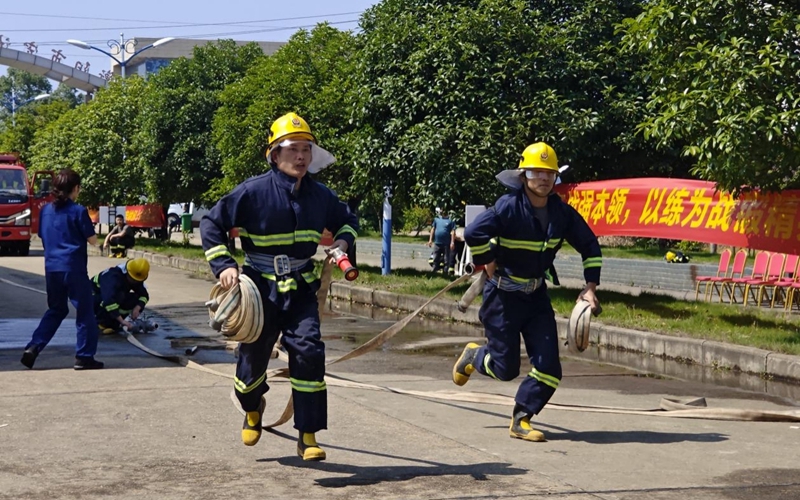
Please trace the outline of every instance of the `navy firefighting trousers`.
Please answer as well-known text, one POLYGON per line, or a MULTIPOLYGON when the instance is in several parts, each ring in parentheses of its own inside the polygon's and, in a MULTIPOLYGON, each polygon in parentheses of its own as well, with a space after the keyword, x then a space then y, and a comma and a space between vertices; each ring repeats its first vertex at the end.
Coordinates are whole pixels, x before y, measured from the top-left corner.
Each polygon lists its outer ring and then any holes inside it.
POLYGON ((289 355, 289 367, 294 409, 294 427, 301 432, 314 433, 327 427, 327 391, 324 379, 325 369, 325 359, 324 344, 321 339, 319 314, 315 288, 298 279, 298 289, 279 294, 277 305, 269 300, 270 295, 274 296, 275 281, 269 280, 253 269, 245 266, 242 271, 257 284, 264 305, 265 323, 259 339, 253 343, 240 345, 234 385, 238 400, 245 411, 255 411, 259 408, 262 395, 269 390, 266 378, 266 372, 271 353, 278 336, 282 331, 281 343, 289 355))
POLYGON ((531 414, 539 414, 556 390, 562 377, 562 372, 559 355, 557 327, 551 302, 544 284, 531 294, 501 290, 488 281, 483 292, 483 302, 479 314, 487 339, 487 345, 480 348, 474 366, 478 372, 502 381, 510 381, 517 377, 520 371, 520 348, 519 335, 522 335, 532 368, 520 385, 515 398, 515 402, 531 414))

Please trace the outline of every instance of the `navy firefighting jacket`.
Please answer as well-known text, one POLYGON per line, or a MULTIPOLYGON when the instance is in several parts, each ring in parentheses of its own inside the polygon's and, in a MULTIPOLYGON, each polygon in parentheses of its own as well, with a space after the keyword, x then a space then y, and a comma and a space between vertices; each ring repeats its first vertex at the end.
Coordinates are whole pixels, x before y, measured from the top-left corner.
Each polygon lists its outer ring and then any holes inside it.
POLYGON ((126 263, 110 268, 94 276, 92 280, 95 295, 100 294, 101 306, 112 316, 122 316, 120 309, 120 305, 124 300, 128 293, 133 293, 137 298, 137 305, 143 310, 149 299, 149 294, 144 283, 133 280, 129 280, 125 269, 126 263))
POLYGON ((596 237, 579 213, 555 194, 549 195, 547 203, 549 227, 545 228, 535 219, 532 206, 523 188, 498 199, 495 205, 478 216, 465 230, 464 237, 471 250, 474 265, 484 265, 496 260, 499 275, 522 279, 548 278, 555 284, 559 284, 553 264, 557 252, 565 240, 582 255, 585 281, 599 284, 602 261, 601 251, 596 237))
MULTIPOLYGON (((296 179, 285 174, 275 168, 264 174, 246 180, 219 201, 201 221, 200 227, 205 254, 216 277, 226 268, 238 266, 227 248, 227 232, 238 227, 243 250, 254 262, 264 262, 277 255, 285 255, 294 260, 310 259, 316 252, 323 232, 326 228, 334 234, 334 239, 343 239, 352 249, 358 229, 357 217, 351 213, 348 207, 328 188, 307 175, 303 177, 300 188, 294 192, 296 179)), ((300 277, 308 283, 317 279, 313 272, 313 262, 310 261, 299 269, 293 269, 292 277, 284 277, 278 281, 278 291, 286 292, 297 287, 293 276, 300 277)), ((271 273, 265 272, 266 277, 275 280, 271 273)))

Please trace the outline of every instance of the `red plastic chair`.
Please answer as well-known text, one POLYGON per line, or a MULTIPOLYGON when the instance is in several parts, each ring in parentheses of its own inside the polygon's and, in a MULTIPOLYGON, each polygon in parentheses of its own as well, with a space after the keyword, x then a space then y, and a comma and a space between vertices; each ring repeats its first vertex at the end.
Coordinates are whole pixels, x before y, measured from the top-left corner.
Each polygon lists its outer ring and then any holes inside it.
POLYGON ((697 300, 699 296, 699 288, 701 283, 705 285, 704 296, 704 300, 708 301, 710 297, 711 284, 715 279, 731 277, 728 273, 732 253, 730 249, 725 249, 720 255, 717 272, 715 276, 698 276, 696 279, 696 295, 695 300, 697 300))
POLYGON ((779 253, 770 255, 767 270, 761 278, 755 278, 747 281, 745 284, 743 305, 747 306, 749 296, 752 294, 753 299, 757 301, 757 306, 760 306, 764 295, 764 291, 766 286, 774 284, 782 278, 786 255, 779 253))
POLYGON ((774 308, 776 303, 783 303, 785 308, 789 292, 793 283, 797 282, 798 278, 798 265, 800 265, 800 256, 796 255, 787 255, 785 261, 783 274, 779 280, 765 285, 766 290, 772 287, 772 292, 770 296, 770 308, 774 308))
POLYGON ((727 291, 731 301, 735 299, 730 296, 732 292, 732 284, 734 279, 740 279, 744 278, 748 257, 746 249, 742 249, 735 253, 730 277, 718 278, 714 279, 711 284, 712 290, 709 299, 713 294, 713 290, 717 290, 719 298, 719 302, 723 303, 723 292, 727 291))
POLYGON ((744 299, 744 293, 747 282, 753 280, 758 280, 763 279, 766 272, 771 253, 761 251, 756 254, 750 276, 747 277, 733 278, 723 284, 728 288, 730 296, 730 303, 736 303, 736 290, 740 288, 744 299))

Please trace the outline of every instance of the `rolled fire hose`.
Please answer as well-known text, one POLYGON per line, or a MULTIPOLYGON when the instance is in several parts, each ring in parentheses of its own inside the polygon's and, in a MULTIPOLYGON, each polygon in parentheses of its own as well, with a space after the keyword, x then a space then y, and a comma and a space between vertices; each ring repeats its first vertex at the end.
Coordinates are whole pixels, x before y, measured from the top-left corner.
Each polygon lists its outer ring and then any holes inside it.
POLYGON ((209 301, 205 303, 209 310, 209 326, 230 340, 245 343, 252 343, 259 339, 264 323, 264 309, 260 294, 255 282, 244 274, 239 274, 239 283, 227 291, 218 283, 213 286, 210 295, 209 301))
POLYGON ((603 311, 599 304, 597 310, 593 313, 589 302, 585 300, 579 300, 573 309, 568 321, 567 340, 567 344, 569 352, 575 354, 582 352, 589 346, 590 340, 590 324, 592 315, 597 316, 603 311))

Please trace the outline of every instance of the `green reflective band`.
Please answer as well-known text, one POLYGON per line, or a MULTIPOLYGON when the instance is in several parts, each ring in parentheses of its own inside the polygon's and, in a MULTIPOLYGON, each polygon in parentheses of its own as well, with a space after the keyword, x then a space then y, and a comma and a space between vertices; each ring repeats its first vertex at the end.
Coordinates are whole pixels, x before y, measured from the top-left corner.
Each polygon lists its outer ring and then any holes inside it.
POLYGON ((535 252, 542 252, 546 247, 546 241, 536 241, 516 240, 505 238, 499 238, 498 245, 510 249, 527 250, 535 252))
POLYGON ((546 385, 552 387, 553 389, 557 389, 559 385, 560 381, 556 378, 538 371, 535 367, 529 372, 528 376, 532 377, 546 385))
POLYGON ((149 298, 141 296, 143 297, 139 297, 139 301, 146 305, 148 303, 148 299, 149 298))
POLYGON ((341 235, 345 233, 349 233, 351 234, 355 237, 359 236, 358 235, 354 228, 346 224, 340 228, 335 234, 332 238, 336 239, 341 235))
POLYGON ((484 358, 484 368, 487 374, 493 378, 497 380, 499 380, 490 368, 489 369, 490 354, 487 352, 484 358))
POLYGON ((100 275, 98 274, 93 277, 92 281, 99 286, 99 279, 100 275))
POLYGON ((240 237, 245 237, 250 239, 255 246, 264 247, 272 246, 289 245, 294 244, 294 233, 285 233, 270 235, 253 235, 240 228, 239 233, 240 237))
POLYGON ((119 313, 124 316, 128 315, 131 311, 132 310, 120 309, 119 308, 119 313))
POLYGON ((326 389, 326 385, 325 381, 309 381, 292 378, 290 378, 291 385, 293 390, 297 390, 299 392, 304 392, 309 393, 325 391, 326 389))
POLYGON ((296 231, 294 234, 295 242, 310 242, 318 244, 322 237, 321 233, 313 230, 303 230, 301 231, 296 231))
POLYGON ((111 311, 119 309, 119 305, 116 303, 115 303, 105 306, 105 309, 110 312, 111 311))
POLYGON ((242 381, 234 376, 234 382, 235 390, 240 393, 245 394, 250 392, 263 383, 266 377, 266 373, 261 375, 254 383, 248 386, 242 381))
POLYGON ((590 268, 601 267, 602 265, 602 257, 590 257, 592 258, 588 258, 583 261, 583 265, 584 269, 590 268))
POLYGON ((308 284, 312 283, 318 279, 319 279, 316 274, 312 271, 310 272, 302 273, 301 275, 305 282, 308 284))
POLYGON ((230 257, 231 255, 227 247, 223 245, 219 245, 209 249, 205 253, 207 261, 210 261, 218 257, 222 256, 226 256, 230 257))
POLYGON ((546 247, 549 249, 553 249, 557 247, 561 242, 561 240, 551 240, 547 242, 546 247))
POLYGON ((512 276, 508 275, 510 276, 504 276, 503 279, 507 278, 513 281, 514 282, 527 285, 528 284, 535 282, 537 280, 534 278, 523 278, 512 276))
POLYGON ((490 245, 491 244, 487 243, 482 245, 472 246, 471 245, 470 250, 473 255, 479 255, 488 252, 490 249, 490 245))
POLYGON ((549 270, 545 271, 545 278, 551 282, 553 281, 553 278, 551 273, 550 273, 549 270))
POLYGON ((275 281, 277 285, 279 293, 286 293, 292 290, 297 290, 298 286, 296 280, 293 278, 287 278, 286 280, 278 281, 276 275, 270 274, 262 273, 262 276, 272 281, 275 281))

